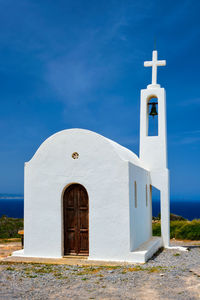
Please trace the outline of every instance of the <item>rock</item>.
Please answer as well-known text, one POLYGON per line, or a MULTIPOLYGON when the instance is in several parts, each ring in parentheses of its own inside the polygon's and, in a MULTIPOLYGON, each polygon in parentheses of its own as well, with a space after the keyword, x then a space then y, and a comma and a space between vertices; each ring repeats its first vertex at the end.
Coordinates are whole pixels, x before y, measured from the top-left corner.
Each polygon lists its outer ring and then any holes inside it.
POLYGON ((190 268, 190 272, 194 273, 193 274, 198 276, 199 278, 200 276, 200 267, 195 267, 191 269, 190 268))

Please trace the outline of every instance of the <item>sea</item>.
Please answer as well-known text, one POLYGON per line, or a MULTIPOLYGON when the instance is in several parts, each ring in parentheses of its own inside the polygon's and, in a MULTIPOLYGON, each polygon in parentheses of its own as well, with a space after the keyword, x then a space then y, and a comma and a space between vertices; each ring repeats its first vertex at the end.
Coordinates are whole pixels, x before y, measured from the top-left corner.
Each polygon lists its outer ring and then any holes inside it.
MULTIPOLYGON (((5 214, 7 217, 18 218, 23 218, 24 216, 24 199, 22 195, 4 195, 0 196, 0 217, 5 214)), ((170 202, 170 212, 177 215, 182 216, 187 219, 190 220, 196 219, 200 219, 200 199, 199 201, 195 200, 173 200, 173 198, 170 202)), ((160 212, 160 201, 156 199, 152 199, 152 215, 156 217, 160 212)))

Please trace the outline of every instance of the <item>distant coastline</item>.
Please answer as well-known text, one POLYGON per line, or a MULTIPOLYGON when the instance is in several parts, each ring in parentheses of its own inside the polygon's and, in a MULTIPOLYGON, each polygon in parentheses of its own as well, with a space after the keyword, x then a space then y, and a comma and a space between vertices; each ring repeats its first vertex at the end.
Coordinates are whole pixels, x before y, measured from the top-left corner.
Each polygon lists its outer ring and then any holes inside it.
POLYGON ((24 195, 22 194, 14 194, 4 193, 6 194, 0 193, 0 200, 3 199, 11 200, 14 199, 24 199, 24 195))
POLYGON ((8 196, 6 197, 0 196, 0 201, 1 199, 6 200, 4 199, 8 200, 19 199, 24 199, 24 197, 22 196, 16 196, 12 197, 8 196))
MULTIPOLYGON (((24 216, 24 200, 23 195, 15 195, 5 194, 7 195, 0 194, 0 217, 5 214, 7 217, 18 218, 23 218, 24 216)), ((189 220, 198 219, 200 219, 200 201, 194 200, 173 200, 173 198, 170 202, 170 212, 174 214, 179 215, 189 220)), ((152 215, 156 217, 160 212, 160 201, 157 199, 153 199, 152 204, 152 215)))
MULTIPOLYGON (((183 217, 189 220, 198 219, 200 219, 200 201, 194 200, 181 200, 183 201, 177 200, 172 200, 174 199, 170 200, 170 213, 172 213, 183 217)), ((153 216, 157 216, 160 211, 160 201, 156 199, 153 199, 152 204, 152 214, 153 216)))

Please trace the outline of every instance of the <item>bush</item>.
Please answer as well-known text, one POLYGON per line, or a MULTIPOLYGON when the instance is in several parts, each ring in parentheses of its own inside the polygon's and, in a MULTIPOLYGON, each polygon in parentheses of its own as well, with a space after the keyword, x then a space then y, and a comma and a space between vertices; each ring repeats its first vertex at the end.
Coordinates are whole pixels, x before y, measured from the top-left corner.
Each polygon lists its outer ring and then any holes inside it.
POLYGON ((152 232, 153 236, 161 236, 161 229, 160 222, 156 222, 158 223, 153 223, 152 226, 152 232))
POLYGON ((21 236, 19 235, 18 234, 18 230, 22 228, 23 228, 23 219, 10 218, 6 216, 2 216, 0 219, 0 238, 16 238, 21 236))
POLYGON ((171 221, 170 224, 170 238, 176 238, 176 234, 177 230, 178 230, 188 222, 186 221, 171 221))
POLYGON ((184 225, 177 230, 176 231, 175 237, 178 239, 198 240, 200 240, 200 220, 194 220, 189 223, 184 224, 184 225))
MULTIPOLYGON (((171 221, 170 224, 170 238, 182 239, 182 240, 186 239, 191 240, 200 240, 200 219, 196 220, 190 221, 171 221)), ((152 224, 152 228, 153 236, 161 236, 161 229, 160 222, 158 222, 152 224)))

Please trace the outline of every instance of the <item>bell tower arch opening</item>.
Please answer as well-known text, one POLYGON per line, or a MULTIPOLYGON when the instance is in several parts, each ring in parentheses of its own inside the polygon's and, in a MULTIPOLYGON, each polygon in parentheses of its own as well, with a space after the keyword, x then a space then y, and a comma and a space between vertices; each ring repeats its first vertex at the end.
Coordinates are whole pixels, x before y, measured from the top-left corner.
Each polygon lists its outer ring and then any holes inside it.
POLYGON ((150 96, 147 102, 147 120, 148 118, 147 125, 147 136, 158 136, 158 103, 158 99, 157 97, 153 95, 154 96, 150 96))

